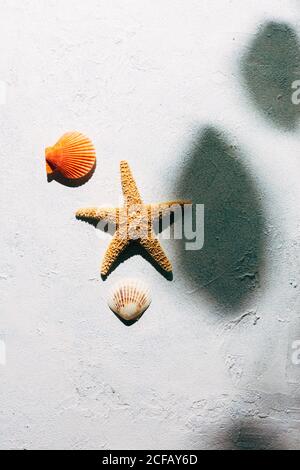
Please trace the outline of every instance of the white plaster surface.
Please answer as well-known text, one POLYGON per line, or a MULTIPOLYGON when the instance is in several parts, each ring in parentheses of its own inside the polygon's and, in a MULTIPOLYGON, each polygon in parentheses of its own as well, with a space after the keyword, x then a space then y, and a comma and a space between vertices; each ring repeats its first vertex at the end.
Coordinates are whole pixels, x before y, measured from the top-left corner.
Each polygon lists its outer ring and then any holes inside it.
MULTIPOLYGON (((6 83, 6 102, 0 108, 1 169, 0 174, 1 242, 0 271, 0 340, 6 344, 6 366, 0 362, 0 449, 161 449, 300 448, 300 369, 290 364, 291 340, 299 329, 299 260, 300 132, 279 129, 257 110, 243 85, 238 62, 260 26, 269 21, 286 22, 300 34, 300 3, 295 0, 108 0, 0 0, 0 80, 6 83), (119 160, 128 159, 146 202, 187 196, 178 184, 188 162, 189 151, 196 134, 209 125, 225 131, 230 143, 241 149, 240 162, 257 189, 264 219, 264 260, 257 285, 231 310, 225 307, 182 267, 185 255, 176 241, 163 242, 174 265, 174 282, 169 282, 141 257, 132 257, 103 282, 98 267, 110 239, 102 241, 93 227, 75 220, 75 209, 91 205, 120 204, 119 160), (92 179, 83 187, 71 188, 46 180, 43 151, 67 130, 80 130, 92 138, 98 150, 98 167, 92 179), (144 278, 153 289, 153 305, 139 322, 127 329, 108 309, 105 299, 110 286, 124 276, 144 278)), ((222 260, 219 252, 215 262, 221 269, 222 260)))

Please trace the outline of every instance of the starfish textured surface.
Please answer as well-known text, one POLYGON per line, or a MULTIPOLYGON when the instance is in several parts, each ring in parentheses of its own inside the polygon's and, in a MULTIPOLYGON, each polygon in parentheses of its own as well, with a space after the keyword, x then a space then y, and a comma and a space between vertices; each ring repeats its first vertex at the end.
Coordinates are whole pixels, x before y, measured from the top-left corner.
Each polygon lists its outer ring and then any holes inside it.
POLYGON ((126 161, 122 161, 120 165, 121 169, 121 176, 124 199, 124 206, 120 208, 87 208, 81 209, 76 213, 76 217, 80 220, 96 224, 102 221, 108 224, 114 225, 116 230, 109 247, 105 255, 101 269, 101 274, 106 277, 118 257, 132 241, 138 241, 162 269, 167 272, 172 273, 172 265, 165 253, 160 243, 155 234, 154 227, 158 221, 175 207, 191 204, 191 201, 173 201, 156 204, 145 205, 142 200, 135 181, 132 175, 129 165, 126 161))

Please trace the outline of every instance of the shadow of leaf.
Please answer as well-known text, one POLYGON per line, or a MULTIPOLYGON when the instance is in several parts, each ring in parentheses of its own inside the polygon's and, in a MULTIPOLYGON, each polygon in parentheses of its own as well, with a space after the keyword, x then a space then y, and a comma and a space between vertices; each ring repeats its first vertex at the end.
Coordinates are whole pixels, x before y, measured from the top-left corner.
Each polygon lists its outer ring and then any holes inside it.
POLYGON ((300 44, 296 33, 290 25, 283 23, 269 22, 261 26, 254 39, 243 56, 241 63, 241 70, 245 85, 257 109, 273 124, 285 130, 295 130, 300 114, 300 107, 292 103, 292 85, 294 81, 300 78, 300 44))
POLYGON ((260 196, 237 149, 228 143, 225 135, 212 127, 208 127, 199 134, 190 151, 184 172, 180 178, 178 186, 179 193, 191 198, 194 204, 205 204, 205 242, 202 251, 186 251, 183 245, 181 252, 181 264, 183 272, 195 287, 196 291, 201 290, 201 296, 206 292, 210 300, 214 299, 220 305, 233 311, 239 308, 245 299, 259 286, 260 272, 263 263, 264 241, 263 237, 264 225, 260 196))
POLYGON ((233 450, 285 450, 285 444, 281 440, 278 432, 275 431, 266 426, 259 426, 253 423, 242 422, 229 430, 227 438, 228 440, 229 448, 233 450))

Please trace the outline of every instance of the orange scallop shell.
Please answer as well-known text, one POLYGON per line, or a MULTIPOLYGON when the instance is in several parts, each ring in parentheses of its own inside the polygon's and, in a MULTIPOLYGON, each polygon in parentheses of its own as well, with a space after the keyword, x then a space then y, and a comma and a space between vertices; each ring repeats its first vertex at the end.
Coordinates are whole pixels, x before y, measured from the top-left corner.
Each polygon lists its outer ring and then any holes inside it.
POLYGON ((66 134, 52 147, 46 148, 46 164, 47 174, 50 175, 57 171, 66 178, 71 179, 79 179, 87 175, 94 168, 96 161, 96 153, 93 144, 89 138, 78 132, 71 132, 66 134))

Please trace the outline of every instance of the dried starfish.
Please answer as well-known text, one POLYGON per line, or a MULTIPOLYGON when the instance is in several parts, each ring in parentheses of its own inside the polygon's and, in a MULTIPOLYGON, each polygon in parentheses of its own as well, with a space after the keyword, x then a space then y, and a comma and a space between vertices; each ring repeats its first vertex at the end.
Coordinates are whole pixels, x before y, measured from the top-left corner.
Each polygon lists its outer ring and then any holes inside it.
POLYGON ((164 251, 155 235, 154 226, 162 217, 169 213, 173 206, 183 206, 192 202, 188 201, 172 201, 164 203, 147 205, 143 204, 136 184, 131 172, 129 165, 125 160, 120 163, 121 170, 122 186, 124 198, 124 206, 120 208, 87 208, 79 210, 75 215, 78 219, 96 224, 101 221, 115 226, 116 231, 112 241, 105 255, 101 270, 102 276, 107 276, 112 266, 123 251, 127 247, 131 241, 138 241, 147 251, 163 270, 170 273, 172 272, 172 266, 164 251))

